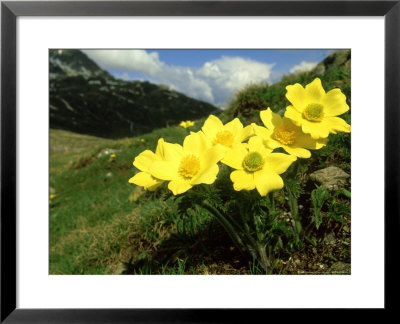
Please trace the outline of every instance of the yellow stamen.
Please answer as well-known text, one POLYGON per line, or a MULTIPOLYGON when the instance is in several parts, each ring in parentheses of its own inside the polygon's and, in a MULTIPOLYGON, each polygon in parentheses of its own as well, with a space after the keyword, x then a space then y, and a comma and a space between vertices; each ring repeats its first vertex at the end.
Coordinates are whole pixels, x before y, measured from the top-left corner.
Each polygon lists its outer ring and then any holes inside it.
POLYGON ((225 146, 229 147, 233 144, 234 138, 233 134, 229 131, 225 130, 218 132, 214 141, 215 145, 217 143, 219 143, 225 146))
POLYGON ((308 120, 313 121, 320 121, 323 119, 324 115, 323 109, 323 105, 315 103, 311 103, 305 108, 303 112, 303 116, 308 120))
POLYGON ((178 170, 181 176, 185 178, 191 178, 196 175, 200 168, 200 161, 196 156, 192 155, 187 155, 182 159, 178 170))
POLYGON ((293 144, 295 141, 297 137, 297 132, 295 128, 291 125, 289 124, 284 124, 275 129, 275 130, 273 134, 274 139, 285 145, 293 144))
POLYGON ((243 166, 246 171, 253 172, 260 170, 263 166, 264 164, 264 160, 260 153, 256 152, 251 152, 247 154, 243 161, 243 166))

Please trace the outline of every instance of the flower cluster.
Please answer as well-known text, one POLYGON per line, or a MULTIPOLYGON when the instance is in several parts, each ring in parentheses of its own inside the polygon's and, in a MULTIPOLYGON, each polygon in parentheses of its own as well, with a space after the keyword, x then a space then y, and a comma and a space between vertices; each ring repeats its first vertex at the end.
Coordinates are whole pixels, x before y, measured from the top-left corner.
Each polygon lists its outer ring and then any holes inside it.
POLYGON ((323 88, 320 79, 317 78, 303 88, 299 83, 286 87, 286 97, 292 105, 287 107, 283 118, 269 108, 259 113, 264 126, 254 124, 244 127, 237 117, 224 125, 218 117, 210 115, 203 125, 201 130, 195 133, 191 132, 184 140, 183 145, 168 143, 160 138, 155 153, 149 150, 144 151, 135 158, 133 165, 141 171, 128 181, 151 191, 155 190, 164 182, 168 182, 168 187, 175 195, 183 193, 199 184, 211 184, 216 180, 219 170, 218 163, 222 163, 234 169, 230 175, 235 191, 256 189, 262 197, 272 191, 283 188, 284 184, 280 174, 284 173, 297 158, 307 158, 311 156, 310 150, 320 149, 327 144, 329 134, 340 132, 350 132, 350 126, 342 119, 337 116, 342 114, 349 110, 345 95, 338 89, 334 89, 326 93, 323 88), (274 152, 275 148, 282 148, 287 154, 274 152))
POLYGON ((183 121, 180 123, 180 127, 181 126, 184 128, 188 128, 194 126, 195 123, 192 121, 188 120, 187 121, 183 121))

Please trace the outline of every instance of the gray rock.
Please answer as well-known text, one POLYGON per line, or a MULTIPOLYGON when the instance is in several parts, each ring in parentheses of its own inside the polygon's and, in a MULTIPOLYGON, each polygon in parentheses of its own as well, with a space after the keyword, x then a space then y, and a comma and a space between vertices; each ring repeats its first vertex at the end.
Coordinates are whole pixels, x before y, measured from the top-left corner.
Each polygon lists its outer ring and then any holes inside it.
POLYGON ((323 242, 328 245, 332 245, 335 244, 336 240, 336 238, 334 234, 332 233, 330 233, 324 237, 323 242))
POLYGON ((329 272, 332 274, 351 274, 351 264, 342 262, 339 261, 332 264, 333 265, 329 268, 329 272))
POLYGON ((328 190, 333 191, 338 190, 343 187, 347 185, 347 180, 351 176, 339 168, 334 166, 331 166, 314 172, 309 175, 309 178, 313 181, 317 183, 325 186, 328 190))

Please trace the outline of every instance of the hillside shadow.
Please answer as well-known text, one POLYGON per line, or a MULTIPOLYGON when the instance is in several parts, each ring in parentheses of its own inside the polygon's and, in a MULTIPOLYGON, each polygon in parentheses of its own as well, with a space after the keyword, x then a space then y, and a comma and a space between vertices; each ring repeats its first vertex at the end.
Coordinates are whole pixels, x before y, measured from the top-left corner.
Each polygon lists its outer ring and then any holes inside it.
POLYGON ((195 235, 189 235, 186 233, 175 233, 168 239, 163 242, 151 256, 141 256, 124 264, 125 270, 121 274, 183 274, 178 272, 179 263, 183 260, 185 261, 185 274, 199 274, 207 269, 212 269, 212 271, 237 274, 248 268, 252 258, 244 251, 239 250, 225 231, 216 221, 212 221, 204 226, 195 235))

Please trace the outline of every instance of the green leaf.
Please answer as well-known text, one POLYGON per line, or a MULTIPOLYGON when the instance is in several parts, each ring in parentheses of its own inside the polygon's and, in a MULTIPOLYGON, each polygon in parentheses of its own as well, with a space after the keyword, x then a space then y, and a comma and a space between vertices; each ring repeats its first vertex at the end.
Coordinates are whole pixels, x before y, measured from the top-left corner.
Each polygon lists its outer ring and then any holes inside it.
POLYGON ((321 185, 312 191, 311 196, 311 200, 313 208, 314 216, 314 222, 316 226, 317 230, 319 228, 322 223, 322 217, 321 210, 325 202, 330 196, 329 192, 325 186, 321 185))
POLYGON ((287 179, 285 183, 285 185, 287 189, 294 197, 294 198, 298 199, 301 193, 302 193, 302 189, 297 179, 287 179))

